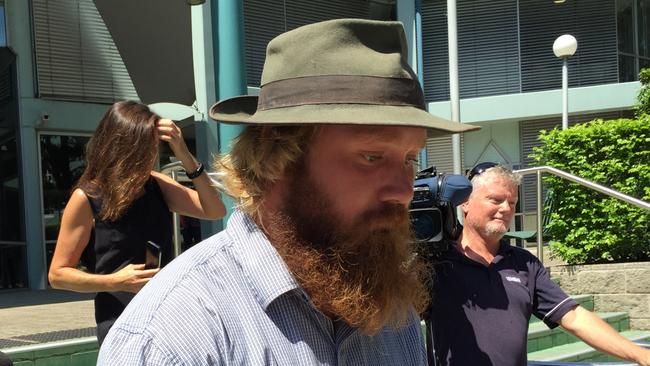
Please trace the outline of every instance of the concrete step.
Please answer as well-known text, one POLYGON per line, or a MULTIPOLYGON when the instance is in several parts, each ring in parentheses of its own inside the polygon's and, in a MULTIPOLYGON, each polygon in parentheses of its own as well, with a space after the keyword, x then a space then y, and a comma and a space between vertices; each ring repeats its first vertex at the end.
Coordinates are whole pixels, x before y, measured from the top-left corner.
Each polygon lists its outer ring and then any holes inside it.
MULTIPOLYGON (((527 349, 529 353, 563 345, 579 341, 571 334, 565 331, 560 326, 550 330, 543 322, 530 323, 528 335, 527 349)), ((611 313, 598 313, 598 316, 608 323, 615 329, 620 332, 629 330, 629 318, 626 312, 613 312, 611 313)))
MULTIPOLYGON (((620 360, 603 354, 581 341, 577 341, 548 348, 528 353, 528 361, 563 362, 597 362, 620 361, 620 360)), ((632 341, 646 341, 650 340, 650 331, 627 330, 619 333, 632 341)))

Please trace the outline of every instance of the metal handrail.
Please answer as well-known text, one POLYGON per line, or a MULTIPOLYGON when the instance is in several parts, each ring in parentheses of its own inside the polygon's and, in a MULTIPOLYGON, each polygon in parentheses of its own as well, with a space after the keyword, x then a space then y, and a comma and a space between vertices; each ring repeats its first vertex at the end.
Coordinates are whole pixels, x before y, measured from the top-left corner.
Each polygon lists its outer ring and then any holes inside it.
POLYGON ((532 174, 536 174, 537 178, 536 184, 537 202, 537 255, 540 261, 543 263, 543 250, 542 246, 543 242, 542 233, 543 229, 542 216, 542 184, 541 173, 550 173, 560 177, 574 182, 602 193, 611 197, 617 198, 621 200, 647 210, 650 210, 650 203, 633 197, 599 184, 592 182, 588 180, 571 174, 556 168, 548 166, 543 166, 539 167, 532 167, 513 171, 523 176, 532 174))
POLYGON ((26 246, 26 241, 6 241, 0 240, 0 245, 15 246, 26 246))
POLYGON ((160 171, 162 174, 171 175, 172 172, 184 171, 184 169, 181 161, 175 161, 165 165, 160 168, 160 171))
MULTIPOLYGON (((176 161, 165 165, 160 168, 161 173, 171 177, 174 180, 178 182, 190 182, 191 180, 186 176, 185 171, 180 161, 176 161)), ((178 213, 172 211, 173 237, 173 250, 174 258, 181 254, 180 231, 180 217, 178 213)), ((219 185, 216 173, 210 172, 207 174, 215 185, 219 185)))
POLYGON ((650 341, 635 341, 634 343, 637 345, 647 349, 650 349, 650 341))
MULTIPOLYGON (((180 218, 178 213, 172 211, 173 238, 173 253, 174 257, 179 256, 181 252, 180 237, 180 218)), ((174 180, 178 182, 180 177, 178 173, 180 172, 184 172, 184 169, 180 161, 177 161, 164 165, 160 170, 161 173, 169 176, 174 180)))

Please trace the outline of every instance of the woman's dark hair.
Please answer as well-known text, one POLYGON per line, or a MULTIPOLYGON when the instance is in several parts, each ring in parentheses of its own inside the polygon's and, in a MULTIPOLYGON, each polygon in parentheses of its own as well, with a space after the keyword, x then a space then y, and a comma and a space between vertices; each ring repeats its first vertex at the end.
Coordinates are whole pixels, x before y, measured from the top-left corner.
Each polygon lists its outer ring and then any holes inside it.
POLYGON ((86 168, 75 188, 80 188, 90 197, 100 200, 101 208, 99 215, 101 219, 113 221, 121 217, 133 201, 143 193, 144 186, 150 176, 150 172, 153 168, 157 154, 158 138, 156 127, 156 122, 160 117, 155 114, 145 105, 131 101, 124 101, 113 104, 103 117, 88 144, 86 150, 86 168))

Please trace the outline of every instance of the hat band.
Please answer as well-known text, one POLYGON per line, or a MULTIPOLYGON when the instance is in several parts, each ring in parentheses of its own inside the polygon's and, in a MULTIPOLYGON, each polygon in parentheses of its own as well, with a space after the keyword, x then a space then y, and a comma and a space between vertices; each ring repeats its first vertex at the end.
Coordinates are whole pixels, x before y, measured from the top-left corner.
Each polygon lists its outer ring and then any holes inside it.
POLYGON ((391 78, 371 76, 330 75, 302 77, 275 81, 262 86, 259 95, 257 110, 264 110, 305 105, 328 104, 361 104, 407 106, 412 106, 425 110, 424 96, 418 81, 406 78, 391 78))

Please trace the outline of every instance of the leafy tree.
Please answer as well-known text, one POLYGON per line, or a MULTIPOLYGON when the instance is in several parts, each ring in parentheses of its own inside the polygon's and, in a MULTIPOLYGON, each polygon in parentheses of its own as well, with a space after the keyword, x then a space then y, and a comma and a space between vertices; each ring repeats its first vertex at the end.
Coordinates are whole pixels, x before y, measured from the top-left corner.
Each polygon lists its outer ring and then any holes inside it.
POLYGON ((644 114, 650 114, 650 69, 642 69, 639 75, 639 79, 641 83, 641 89, 638 95, 637 99, 637 103, 635 107, 636 114, 637 118, 644 114))
MULTIPOLYGON (((547 176, 544 181, 553 192, 557 209, 553 212, 547 230, 552 238, 551 247, 554 253, 570 264, 637 261, 650 260, 650 212, 554 176, 547 176)), ((543 146, 535 149, 531 156, 540 165, 549 165, 646 201, 650 201, 650 115, 646 114, 635 120, 623 119, 606 121, 596 120, 564 130, 542 131, 540 136, 543 146)))

